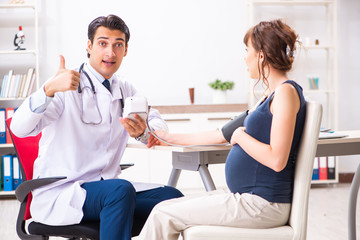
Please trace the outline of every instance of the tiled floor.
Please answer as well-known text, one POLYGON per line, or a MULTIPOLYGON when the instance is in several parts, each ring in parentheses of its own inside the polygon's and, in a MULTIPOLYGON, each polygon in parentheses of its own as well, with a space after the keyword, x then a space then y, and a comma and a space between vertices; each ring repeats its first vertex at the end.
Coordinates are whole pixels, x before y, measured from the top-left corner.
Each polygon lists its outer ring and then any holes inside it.
MULTIPOLYGON (((308 229, 307 240, 343 240, 347 239, 347 218, 348 200, 350 184, 334 184, 336 185, 313 186, 310 192, 309 206, 308 229)), ((13 240, 18 239, 15 232, 15 224, 18 208, 18 204, 16 200, 0 200, 0 239, 9 240, 13 240)), ((360 237, 360 200, 358 200, 358 204, 357 213, 358 219, 357 229, 359 229, 358 234, 360 237)), ((200 191, 204 191, 202 189, 193 190, 187 189, 182 191, 186 194, 191 194, 200 191)))
MULTIPOLYGON (((318 186, 311 189, 309 201, 308 230, 308 240, 318 240, 322 239, 331 240, 343 240, 348 239, 348 228, 347 230, 348 223, 347 219, 350 184, 338 184, 325 187, 318 186)), ((360 239, 360 201, 358 198, 357 205, 357 239, 360 239)))

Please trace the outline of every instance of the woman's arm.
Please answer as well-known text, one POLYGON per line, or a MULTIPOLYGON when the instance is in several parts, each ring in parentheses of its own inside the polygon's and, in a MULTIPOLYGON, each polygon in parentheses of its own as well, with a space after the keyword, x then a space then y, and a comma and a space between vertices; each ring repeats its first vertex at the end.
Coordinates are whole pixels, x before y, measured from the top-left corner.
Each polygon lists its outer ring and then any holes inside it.
MULTIPOLYGON (((156 135, 167 142, 178 145, 203 145, 220 144, 225 143, 227 142, 222 134, 221 130, 216 130, 204 132, 192 133, 184 134, 168 133, 164 131, 160 130, 154 132, 156 135)), ((149 138, 148 145, 146 146, 150 147, 154 145, 168 145, 164 143, 159 141, 154 137, 152 136, 149 138)))
POLYGON ((296 90, 291 84, 283 84, 277 89, 271 104, 270 109, 273 115, 270 137, 270 144, 265 144, 257 140, 245 132, 246 128, 242 127, 238 128, 233 134, 231 142, 233 144, 239 144, 249 155, 262 164, 278 172, 285 168, 290 152, 295 126, 297 113, 300 107, 300 100, 296 90))

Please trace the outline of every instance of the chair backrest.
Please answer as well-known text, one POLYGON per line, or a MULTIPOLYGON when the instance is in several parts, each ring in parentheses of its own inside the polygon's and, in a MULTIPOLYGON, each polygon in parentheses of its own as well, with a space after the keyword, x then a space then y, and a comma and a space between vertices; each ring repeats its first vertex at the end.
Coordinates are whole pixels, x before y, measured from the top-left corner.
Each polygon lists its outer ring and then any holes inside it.
POLYGON ((305 123, 299 147, 295 171, 294 182, 294 188, 291 212, 289 220, 289 224, 294 230, 294 240, 306 239, 309 194, 310 190, 314 160, 317 148, 317 143, 319 134, 322 115, 322 105, 316 102, 308 101, 306 103, 306 116, 305 123))
MULTIPOLYGON (((18 157, 19 163, 21 170, 22 180, 24 181, 31 180, 33 176, 33 168, 34 162, 38 155, 39 146, 39 142, 41 137, 41 133, 36 136, 32 136, 23 138, 19 138, 12 133, 10 126, 12 118, 6 119, 6 124, 13 142, 18 157)), ((29 193, 27 200, 27 205, 24 220, 31 219, 30 208, 30 204, 33 196, 29 193)))

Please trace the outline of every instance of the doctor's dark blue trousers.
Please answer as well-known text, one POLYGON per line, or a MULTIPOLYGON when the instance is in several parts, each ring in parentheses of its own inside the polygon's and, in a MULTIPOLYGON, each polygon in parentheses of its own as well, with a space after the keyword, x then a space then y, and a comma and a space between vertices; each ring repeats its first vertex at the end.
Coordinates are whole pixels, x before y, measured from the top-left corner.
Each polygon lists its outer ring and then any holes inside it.
POLYGON ((82 184, 82 188, 86 189, 86 199, 83 208, 84 215, 82 221, 100 221, 100 240, 130 240, 131 236, 135 236, 139 234, 143 226, 153 207, 158 203, 165 200, 173 198, 182 197, 183 195, 180 191, 172 187, 165 186, 137 193, 131 183, 122 179, 108 179, 110 180, 105 180, 90 182, 82 184))

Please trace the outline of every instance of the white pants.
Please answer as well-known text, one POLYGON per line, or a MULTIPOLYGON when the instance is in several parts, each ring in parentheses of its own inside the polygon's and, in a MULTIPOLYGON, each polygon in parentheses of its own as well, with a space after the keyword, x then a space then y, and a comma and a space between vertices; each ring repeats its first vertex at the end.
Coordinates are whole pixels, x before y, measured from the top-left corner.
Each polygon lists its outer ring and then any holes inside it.
POLYGON ((138 237, 132 238, 135 240, 174 240, 178 239, 180 233, 187 228, 197 225, 212 225, 251 228, 269 228, 284 225, 288 222, 291 204, 286 204, 272 203, 258 196, 250 194, 235 194, 222 190, 203 193, 199 195, 168 200, 159 203, 152 211, 146 223, 138 237))

